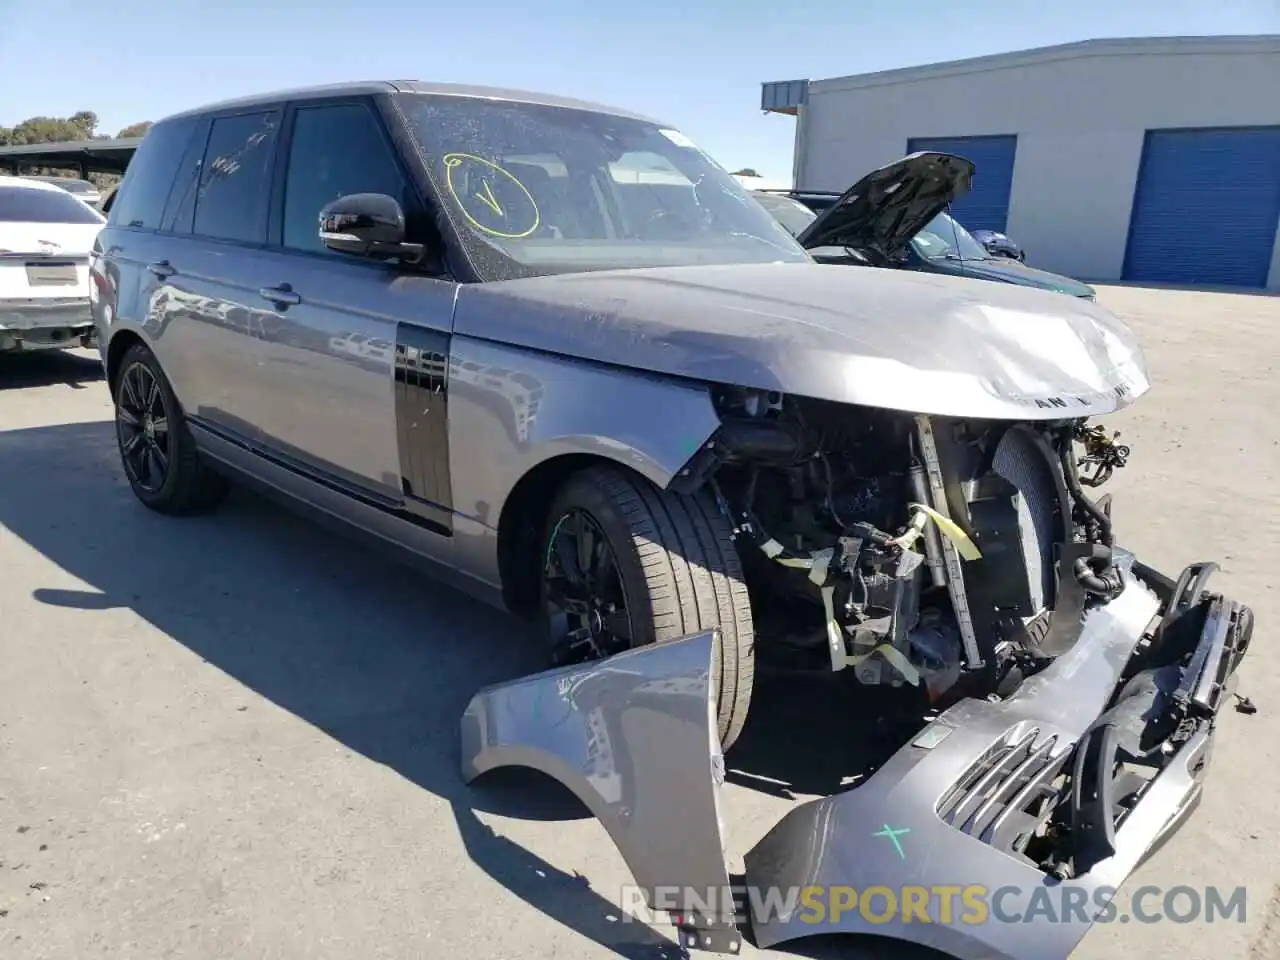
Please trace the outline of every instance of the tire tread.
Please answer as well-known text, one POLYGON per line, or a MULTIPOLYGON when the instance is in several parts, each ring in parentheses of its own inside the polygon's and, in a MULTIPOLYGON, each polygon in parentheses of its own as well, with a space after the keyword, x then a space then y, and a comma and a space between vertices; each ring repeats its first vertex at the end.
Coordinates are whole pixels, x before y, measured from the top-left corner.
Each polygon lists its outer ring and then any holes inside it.
POLYGON ((656 643, 717 627, 721 638, 713 661, 711 683, 717 695, 719 734, 726 750, 737 739, 745 723, 754 680, 754 634, 750 599, 729 522, 706 490, 688 496, 661 490, 643 478, 625 473, 615 467, 593 467, 578 476, 598 488, 624 519, 644 573, 656 643))

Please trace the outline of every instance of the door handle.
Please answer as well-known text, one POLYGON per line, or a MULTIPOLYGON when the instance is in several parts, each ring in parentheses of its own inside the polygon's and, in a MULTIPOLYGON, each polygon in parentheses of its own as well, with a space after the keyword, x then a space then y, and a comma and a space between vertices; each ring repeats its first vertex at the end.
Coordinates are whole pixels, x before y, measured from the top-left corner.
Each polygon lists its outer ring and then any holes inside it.
POLYGON ((148 263, 147 270, 160 279, 166 279, 174 275, 178 271, 166 260, 161 260, 148 263))
POLYGON ((277 306, 282 307, 299 304, 301 300, 300 295, 295 292, 289 284, 282 284, 275 287, 261 287, 258 292, 261 297, 277 306))

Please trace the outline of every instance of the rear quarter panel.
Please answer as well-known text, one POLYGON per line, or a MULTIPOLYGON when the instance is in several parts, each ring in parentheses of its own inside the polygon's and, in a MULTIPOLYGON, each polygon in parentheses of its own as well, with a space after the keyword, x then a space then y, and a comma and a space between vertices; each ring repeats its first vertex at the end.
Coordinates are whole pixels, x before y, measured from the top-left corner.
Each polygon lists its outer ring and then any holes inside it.
POLYGON ((136 329, 138 325, 129 318, 137 317, 138 275, 131 257, 130 241, 133 233, 108 225, 99 232, 90 255, 90 308, 97 335, 98 348, 105 367, 109 340, 122 329, 136 329))

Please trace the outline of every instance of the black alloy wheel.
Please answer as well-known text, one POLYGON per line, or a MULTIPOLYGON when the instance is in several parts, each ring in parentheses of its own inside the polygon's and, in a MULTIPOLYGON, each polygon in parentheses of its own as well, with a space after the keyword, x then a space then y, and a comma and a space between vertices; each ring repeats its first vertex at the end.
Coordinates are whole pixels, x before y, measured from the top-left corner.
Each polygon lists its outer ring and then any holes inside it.
POLYGON ((563 666, 611 657, 634 649, 715 629, 718 633, 708 679, 716 704, 716 724, 723 749, 728 749, 741 733, 748 713, 754 674, 754 637, 751 604, 731 526, 708 491, 683 496, 661 488, 623 468, 602 463, 574 473, 561 484, 547 509, 541 548, 530 565, 541 592, 539 610, 552 663, 563 666))
POLYGON ((173 452, 173 436, 170 428, 171 414, 167 407, 165 394, 155 374, 146 364, 134 361, 121 372, 116 408, 116 429, 123 462, 131 480, 137 487, 148 493, 159 493, 166 481, 173 452))
POLYGON ((553 664, 562 665, 603 658, 630 648, 634 644, 635 632, 617 559, 598 523, 585 510, 574 508, 560 516, 553 526, 548 540, 543 569, 545 614, 549 628, 553 664))

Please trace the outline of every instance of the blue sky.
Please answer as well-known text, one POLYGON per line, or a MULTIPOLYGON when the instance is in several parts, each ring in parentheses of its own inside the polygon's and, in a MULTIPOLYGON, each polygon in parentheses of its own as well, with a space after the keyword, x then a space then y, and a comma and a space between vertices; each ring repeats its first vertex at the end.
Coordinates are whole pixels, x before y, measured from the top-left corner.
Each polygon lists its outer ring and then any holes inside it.
POLYGON ((768 177, 790 177, 794 120, 759 113, 760 81, 838 76, 1100 37, 1280 32, 1280 0, 968 0, 909 2, 886 0, 611 0, 546 0, 524 4, 487 0, 440 3, 231 0, 118 1, 105 7, 71 3, 58 10, 27 0, 0 0, 0 125, 12 125, 31 115, 68 115, 81 108, 97 111, 104 132, 210 101, 278 88, 353 79, 412 78, 521 87, 591 99, 637 110, 677 126, 730 169, 752 166, 768 177))

